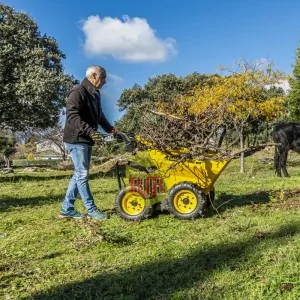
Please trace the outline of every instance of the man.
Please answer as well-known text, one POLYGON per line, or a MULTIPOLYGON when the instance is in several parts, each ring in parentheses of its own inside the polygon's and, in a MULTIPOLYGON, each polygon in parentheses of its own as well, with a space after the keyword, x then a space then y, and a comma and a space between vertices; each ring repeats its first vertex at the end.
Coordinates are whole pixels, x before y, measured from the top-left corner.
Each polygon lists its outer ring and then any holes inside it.
POLYGON ((64 199, 59 217, 62 218, 81 218, 82 214, 78 212, 74 209, 74 204, 77 196, 79 193, 87 210, 87 216, 94 219, 104 219, 108 217, 96 207, 89 185, 88 180, 92 147, 96 143, 100 143, 102 139, 102 134, 96 130, 99 124, 107 133, 112 133, 117 132, 109 122, 102 111, 101 104, 101 99, 99 91, 106 82, 106 73, 105 69, 99 66, 89 66, 86 71, 86 78, 78 85, 71 90, 68 95, 66 105, 66 120, 63 139, 67 149, 70 153, 74 166, 74 173, 71 179, 64 199))

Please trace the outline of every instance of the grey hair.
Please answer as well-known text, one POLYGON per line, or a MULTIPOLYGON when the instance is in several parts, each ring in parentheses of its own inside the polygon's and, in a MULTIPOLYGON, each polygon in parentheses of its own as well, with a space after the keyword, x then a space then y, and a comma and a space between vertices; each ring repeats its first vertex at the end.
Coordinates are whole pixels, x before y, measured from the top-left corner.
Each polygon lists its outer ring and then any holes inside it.
POLYGON ((101 76, 106 74, 106 70, 103 67, 96 65, 92 66, 91 66, 87 68, 86 73, 86 78, 90 78, 92 75, 92 74, 96 73, 97 74, 101 77, 101 76))

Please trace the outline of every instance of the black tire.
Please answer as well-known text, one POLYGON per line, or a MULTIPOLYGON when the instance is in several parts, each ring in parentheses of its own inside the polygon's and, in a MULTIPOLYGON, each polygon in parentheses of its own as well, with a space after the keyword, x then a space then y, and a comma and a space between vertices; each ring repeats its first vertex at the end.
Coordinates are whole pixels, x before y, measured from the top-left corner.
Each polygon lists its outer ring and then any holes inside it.
POLYGON ((127 187, 122 188, 116 196, 114 206, 118 215, 123 219, 130 221, 137 221, 145 219, 151 214, 152 207, 148 205, 146 201, 141 194, 135 191, 131 191, 131 189, 127 187))
POLYGON ((187 182, 183 182, 175 185, 169 190, 169 194, 167 202, 169 212, 173 214, 176 218, 184 220, 185 219, 187 220, 194 219, 202 215, 203 215, 205 209, 207 197, 201 190, 199 187, 192 183, 187 182))

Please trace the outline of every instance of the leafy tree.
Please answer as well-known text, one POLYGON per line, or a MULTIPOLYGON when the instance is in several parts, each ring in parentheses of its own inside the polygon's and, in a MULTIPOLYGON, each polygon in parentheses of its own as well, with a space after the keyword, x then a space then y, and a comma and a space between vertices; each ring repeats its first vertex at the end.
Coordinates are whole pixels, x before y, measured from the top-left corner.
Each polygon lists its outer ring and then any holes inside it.
POLYGON ((143 118, 146 112, 142 110, 144 109, 144 110, 148 108, 150 102, 148 101, 144 101, 143 103, 130 105, 126 110, 126 112, 121 119, 115 122, 115 127, 120 131, 135 134, 139 132, 141 124, 142 124, 143 118))
POLYGON ((0 126, 16 131, 25 131, 29 128, 46 128, 57 123, 59 113, 65 102, 65 96, 71 85, 76 82, 73 77, 64 74, 61 61, 66 57, 59 49, 56 40, 45 35, 41 36, 37 25, 34 20, 29 17, 24 13, 17 12, 12 8, 4 4, 0 4, 0 87, 0 126))
POLYGON ((0 135, 0 152, 4 159, 7 167, 10 168, 10 158, 16 151, 16 139, 14 135, 10 133, 6 133, 2 131, 0 135))
MULTIPOLYGON (((264 68, 254 65, 252 66, 245 62, 241 62, 238 66, 238 71, 232 72, 223 68, 223 69, 231 74, 227 76, 213 76, 206 82, 202 88, 195 88, 193 94, 187 97, 182 96, 178 98, 176 109, 177 116, 185 117, 186 112, 203 120, 201 125, 207 128, 215 128, 221 125, 225 125, 229 129, 236 134, 240 142, 240 149, 245 148, 245 141, 247 136, 253 129, 257 130, 261 121, 270 121, 275 120, 284 112, 282 108, 286 99, 280 91, 275 91, 274 85, 286 78, 285 75, 277 71, 272 70, 272 64, 264 68)), ((242 152, 241 159, 241 172, 244 173, 244 156, 242 152)))
POLYGON ((123 111, 128 108, 133 106, 137 106, 147 99, 149 99, 149 95, 147 91, 140 86, 136 84, 135 83, 133 87, 129 89, 125 89, 120 96, 120 97, 117 103, 118 106, 120 111, 123 111))
POLYGON ((149 99, 149 100, 156 101, 161 101, 166 102, 173 101, 175 97, 179 94, 183 93, 185 89, 184 81, 183 78, 175 76, 176 75, 170 74, 163 74, 165 75, 160 75, 149 79, 149 81, 145 84, 144 88, 147 93, 148 93, 149 99))
POLYGON ((191 92, 194 88, 198 87, 202 88, 201 87, 210 82, 210 80, 209 80, 211 77, 218 76, 217 74, 211 74, 213 75, 207 74, 203 74, 196 72, 194 72, 184 77, 184 93, 187 94, 191 92))
POLYGON ((145 113, 144 108, 152 101, 168 101, 172 100, 178 93, 184 90, 183 79, 178 77, 172 74, 164 74, 149 79, 149 81, 142 87, 136 84, 131 88, 124 90, 121 95, 119 99, 117 104, 119 107, 120 111, 125 111, 125 112, 122 118, 116 122, 116 127, 119 130, 132 133, 137 133, 140 129, 140 125, 142 121, 142 115, 145 113))
POLYGON ((289 82, 291 88, 289 92, 288 99, 288 105, 290 113, 290 119, 293 121, 299 121, 300 117, 300 47, 298 47, 296 55, 297 56, 295 66, 294 64, 293 75, 290 79, 289 82))
POLYGON ((36 137, 33 135, 32 135, 25 140, 25 142, 17 144, 17 149, 15 155, 16 158, 21 159, 27 159, 29 155, 30 156, 35 155, 37 150, 36 144, 37 142, 36 137))
POLYGON ((136 84, 132 88, 126 89, 123 91, 118 101, 118 105, 121 111, 125 111, 125 112, 122 118, 116 122, 116 128, 123 131, 137 133, 140 129, 141 124, 145 115, 145 109, 150 107, 152 103, 158 102, 167 103, 174 102, 178 95, 187 95, 193 88, 201 86, 208 80, 211 75, 202 74, 195 72, 184 77, 179 77, 172 74, 167 74, 159 75, 149 79, 147 83, 142 87, 136 84))

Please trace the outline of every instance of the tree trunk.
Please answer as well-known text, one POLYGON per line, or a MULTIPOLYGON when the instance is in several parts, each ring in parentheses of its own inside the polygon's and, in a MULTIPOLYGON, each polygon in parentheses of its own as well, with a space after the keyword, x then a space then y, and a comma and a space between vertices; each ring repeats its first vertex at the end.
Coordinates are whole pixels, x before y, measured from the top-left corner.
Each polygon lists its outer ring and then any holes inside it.
MULTIPOLYGON (((245 173, 245 161, 244 152, 241 153, 240 162, 240 173, 245 173)), ((241 150, 244 149, 244 139, 245 141, 244 136, 243 127, 242 127, 240 135, 240 148, 241 150)))
POLYGON ((9 169, 10 169, 10 162, 9 157, 5 156, 4 155, 4 159, 6 163, 6 168, 9 169))

